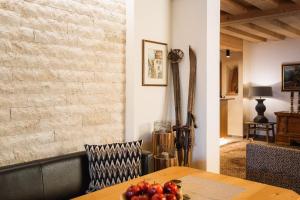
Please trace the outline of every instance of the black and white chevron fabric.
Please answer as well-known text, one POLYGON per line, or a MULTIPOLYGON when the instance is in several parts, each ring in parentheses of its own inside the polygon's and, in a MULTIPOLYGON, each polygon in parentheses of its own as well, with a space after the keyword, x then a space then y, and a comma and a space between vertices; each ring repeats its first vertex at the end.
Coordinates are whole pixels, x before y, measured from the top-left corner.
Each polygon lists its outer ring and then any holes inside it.
POLYGON ((89 187, 88 192, 92 192, 103 188, 109 186, 129 180, 137 177, 141 175, 141 161, 142 151, 141 147, 142 143, 142 140, 125 143, 119 143, 100 145, 85 145, 86 150, 89 162, 89 170, 91 181, 89 187))

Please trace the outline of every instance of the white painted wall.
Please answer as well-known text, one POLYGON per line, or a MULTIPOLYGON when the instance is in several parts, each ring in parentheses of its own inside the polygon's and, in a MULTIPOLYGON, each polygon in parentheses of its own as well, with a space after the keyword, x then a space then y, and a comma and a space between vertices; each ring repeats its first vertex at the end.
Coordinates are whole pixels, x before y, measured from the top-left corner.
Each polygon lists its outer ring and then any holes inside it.
POLYGON ((170 17, 171 11, 170 0, 127 0, 127 29, 126 62, 126 140, 144 139, 144 148, 150 150, 151 139, 154 121, 159 120, 166 120, 171 118, 170 109, 170 100, 173 96, 169 92, 169 87, 160 87, 142 86, 142 40, 144 39, 167 43, 170 44, 170 17))
MULTIPOLYGON (((276 119, 274 112, 279 111, 289 111, 290 107, 290 93, 281 92, 281 67, 282 63, 295 62, 300 62, 300 39, 288 39, 282 41, 261 43, 255 44, 248 43, 244 43, 244 85, 250 84, 257 85, 261 85, 272 86, 273 90, 273 97, 268 99, 264 102, 267 108, 265 113, 267 118, 271 121, 275 121, 276 119)), ((256 115, 255 106, 257 102, 253 99, 249 100, 246 98, 244 98, 244 104, 245 120, 253 119, 256 115)), ((296 105, 294 108, 296 109, 296 105)))
POLYGON ((193 151, 193 166, 215 172, 219 172, 219 97, 219 38, 220 16, 219 17, 220 4, 219 0, 172 0, 172 47, 182 49, 186 55, 180 65, 182 91, 183 119, 186 119, 186 110, 188 90, 188 81, 189 67, 188 50, 189 44, 195 50, 197 57, 197 75, 196 98, 195 112, 196 116, 196 121, 199 127, 196 131, 195 144, 193 151))
POLYGON ((149 149, 151 140, 151 132, 153 129, 153 122, 157 120, 165 120, 172 119, 174 122, 174 108, 171 77, 168 87, 141 87, 142 68, 141 53, 142 39, 146 39, 168 43, 170 47, 183 49, 186 56, 181 65, 183 108, 183 113, 186 113, 188 86, 189 63, 188 59, 188 46, 191 45, 196 51, 198 62, 196 102, 196 114, 199 127, 196 132, 196 136, 195 147, 193 153, 193 166, 215 172, 219 172, 219 38, 220 16, 219 17, 220 4, 219 0, 151 0, 127 0, 127 31, 126 62, 126 140, 131 140, 142 138, 146 143, 145 147, 149 149))

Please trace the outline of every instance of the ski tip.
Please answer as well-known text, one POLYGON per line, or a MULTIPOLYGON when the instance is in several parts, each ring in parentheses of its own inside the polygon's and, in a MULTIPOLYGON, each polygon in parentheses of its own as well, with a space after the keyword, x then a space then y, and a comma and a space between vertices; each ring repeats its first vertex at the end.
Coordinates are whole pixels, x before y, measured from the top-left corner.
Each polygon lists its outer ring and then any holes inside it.
POLYGON ((195 57, 196 55, 195 56, 195 52, 191 47, 190 45, 189 47, 189 52, 190 56, 191 56, 195 57))
POLYGON ((194 51, 191 46, 190 44, 189 47, 189 52, 193 52, 194 54, 194 51))

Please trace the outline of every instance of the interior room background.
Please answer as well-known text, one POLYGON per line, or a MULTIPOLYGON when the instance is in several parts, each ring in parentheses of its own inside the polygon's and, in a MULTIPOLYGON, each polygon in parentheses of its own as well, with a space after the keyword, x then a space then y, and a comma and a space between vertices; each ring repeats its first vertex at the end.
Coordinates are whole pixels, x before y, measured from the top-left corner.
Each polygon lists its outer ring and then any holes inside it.
MULTIPOLYGON (((243 59, 244 73, 243 78, 244 86, 249 86, 250 84, 256 86, 271 86, 273 91, 273 97, 267 97, 267 99, 264 103, 267 109, 265 113, 266 117, 271 121, 276 122, 276 117, 274 112, 283 111, 290 111, 290 92, 281 92, 281 85, 282 77, 281 70, 282 64, 287 63, 295 63, 299 62, 300 48, 300 39, 285 39, 285 40, 273 42, 253 43, 244 42, 243 52, 244 54, 243 59)), ((247 121, 252 120, 256 115, 255 107, 257 103, 254 98, 249 98, 245 95, 244 102, 244 120, 247 121)), ((297 98, 298 94, 296 92, 295 97, 294 109, 296 109, 297 102, 297 98)))

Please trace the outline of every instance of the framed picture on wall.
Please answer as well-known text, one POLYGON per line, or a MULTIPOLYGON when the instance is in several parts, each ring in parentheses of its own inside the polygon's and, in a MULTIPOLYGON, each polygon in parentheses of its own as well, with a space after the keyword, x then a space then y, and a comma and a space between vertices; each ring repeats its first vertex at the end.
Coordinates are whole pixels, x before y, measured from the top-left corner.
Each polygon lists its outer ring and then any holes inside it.
POLYGON ((283 64, 282 67, 282 91, 300 91, 300 63, 292 63, 288 64, 283 64))
POLYGON ((236 64, 232 64, 234 65, 228 65, 227 68, 227 90, 226 95, 230 96, 231 95, 238 95, 239 82, 238 77, 238 65, 236 64))
POLYGON ((145 86, 167 86, 168 78, 168 72, 167 57, 168 51, 167 44, 165 43, 151 41, 147 40, 143 40, 142 45, 142 85, 145 86))

